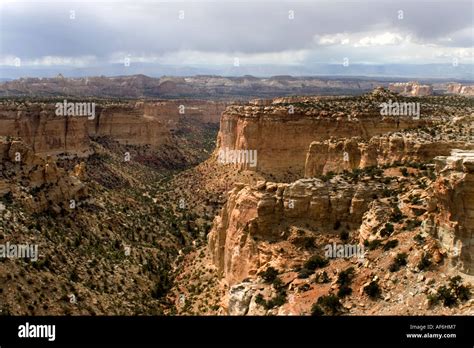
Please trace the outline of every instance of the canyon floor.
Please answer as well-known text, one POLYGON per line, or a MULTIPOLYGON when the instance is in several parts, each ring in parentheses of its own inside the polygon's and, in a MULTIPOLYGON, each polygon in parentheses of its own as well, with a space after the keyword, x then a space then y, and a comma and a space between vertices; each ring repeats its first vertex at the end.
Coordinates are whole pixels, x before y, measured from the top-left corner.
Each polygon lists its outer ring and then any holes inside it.
MULTIPOLYGON (((0 243, 39 245, 39 260, 0 258, 0 313, 4 315, 431 315, 474 315, 474 301, 471 296, 474 279, 474 99, 463 96, 402 97, 381 88, 358 97, 296 97, 253 101, 226 106, 220 119, 202 121, 198 117, 174 117, 172 128, 163 128, 163 122, 147 115, 148 128, 166 135, 166 140, 152 146, 109 130, 124 126, 126 118, 141 117, 126 109, 109 128, 96 122, 93 134, 90 125, 83 125, 87 155, 56 151, 57 142, 41 143, 38 133, 10 134, 0 137, 1 174, 0 187, 0 243), (389 100, 421 103, 421 118, 380 117, 379 103, 389 100), (221 163, 218 152, 230 147, 234 150, 257 149, 259 167, 221 163), (328 257, 324 250, 329 245, 360 246, 363 255, 328 257), (55 152, 49 156, 34 150, 35 145, 55 152)), ((17 123, 29 101, 4 99, 5 118, 17 123)), ((48 128, 53 116, 42 116, 41 127, 57 135, 57 128, 48 128)), ((162 106, 144 106, 145 113, 152 109, 162 106)), ((139 134, 145 134, 148 129, 139 128, 139 134)))

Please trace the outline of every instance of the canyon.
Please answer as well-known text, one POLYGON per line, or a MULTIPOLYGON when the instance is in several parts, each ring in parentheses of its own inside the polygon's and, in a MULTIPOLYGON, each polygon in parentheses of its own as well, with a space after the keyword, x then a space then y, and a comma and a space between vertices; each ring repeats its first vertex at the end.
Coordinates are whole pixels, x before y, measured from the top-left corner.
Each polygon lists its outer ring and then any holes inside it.
MULTIPOLYGON (((142 77, 129 77, 110 82, 108 78, 92 78, 86 81, 61 78, 17 81, 18 94, 61 89, 78 95, 67 97, 68 101, 96 102, 95 118, 55 116, 54 104, 66 97, 3 98, 0 105, 0 154, 2 158, 0 184, 0 241, 39 244, 39 262, 0 261, 2 313, 18 314, 219 315, 304 315, 322 313, 319 299, 334 295, 340 305, 337 315, 471 314, 474 301, 462 297, 450 308, 435 303, 438 290, 457 275, 468 288, 473 275, 473 200, 474 103, 460 88, 442 94, 412 82, 385 88, 368 83, 355 95, 288 95, 256 100, 248 85, 262 83, 249 77, 238 79, 201 77, 194 79, 207 86, 200 93, 230 81, 245 85, 248 93, 241 99, 186 99, 179 90, 191 82, 179 78, 161 79, 159 94, 178 95, 176 99, 142 98, 142 92, 155 93, 152 81, 142 77), (381 114, 381 104, 388 102, 420 103, 420 116, 381 114), (247 162, 223 163, 218 159, 220 151, 255 151, 256 167, 247 162), (323 251, 326 245, 345 245, 362 247, 362 257, 327 257, 323 251), (140 96, 133 99, 79 97, 100 85, 102 94, 124 94, 112 84, 120 82, 130 87, 127 92, 140 96), (12 278, 21 283, 20 303, 13 297, 12 278), (375 298, 368 295, 374 286, 380 291, 375 298), (74 304, 69 302, 71 293, 80 300, 74 304), (351 281, 343 286, 340 279, 347 276, 351 281)), ((277 93, 290 79, 280 78, 270 81, 278 86, 272 93, 277 93)), ((221 95, 234 93, 233 86, 221 95)), ((300 80, 291 81, 299 89, 300 80)))
MULTIPOLYGON (((379 129, 365 132, 352 125, 353 134, 335 131, 333 137, 322 131, 332 132, 330 126, 294 130, 292 115, 287 113, 287 106, 308 103, 308 98, 267 101, 252 101, 248 107, 229 107, 223 114, 217 147, 231 147, 234 143, 250 149, 264 139, 264 148, 273 150, 271 141, 282 147, 277 155, 265 157, 266 151, 259 152, 259 164, 256 169, 266 180, 250 183, 236 182, 228 194, 228 198, 221 212, 215 219, 208 237, 210 259, 222 281, 222 312, 233 315, 298 314, 310 312, 308 298, 330 294, 338 287, 334 279, 327 287, 319 281, 323 273, 316 271, 307 279, 301 272, 312 259, 324 261, 321 250, 325 246, 350 240, 367 248, 363 259, 326 260, 321 267, 326 277, 340 273, 342 268, 352 267, 360 292, 349 302, 341 297, 342 306, 350 313, 361 313, 365 306, 374 307, 363 299, 364 288, 371 282, 383 283, 384 307, 376 306, 378 311, 389 313, 419 313, 434 310, 426 300, 424 306, 414 301, 411 307, 403 300, 408 294, 386 270, 392 249, 409 250, 407 275, 413 288, 418 288, 415 278, 425 277, 418 275, 424 255, 430 255, 441 272, 461 272, 469 278, 472 274, 471 181, 474 119, 470 102, 460 107, 455 99, 424 116, 426 122, 413 123, 397 129, 387 126, 380 115, 362 116, 355 111, 364 100, 351 100, 352 113, 345 111, 347 125, 354 119, 378 118, 379 129), (305 179, 292 180, 291 176, 284 177, 284 182, 273 181, 280 168, 291 168, 296 162, 298 170, 293 177, 302 177, 300 170, 304 168, 305 179), (269 285, 265 278, 270 269, 278 275, 279 285, 269 285), (264 117, 271 118, 277 125, 254 126, 264 117), (307 141, 294 141, 284 138, 282 129, 307 141), (457 109, 455 118, 445 117, 453 106, 457 109), (423 240, 423 248, 413 245, 413 238, 423 240), (383 252, 377 251, 377 246, 386 244, 383 252), (284 147, 295 143, 291 153, 284 147), (301 161, 305 154, 307 159, 303 167, 301 161), (284 304, 275 306, 276 298, 284 304), (308 144, 311 135, 316 140, 308 144), (353 136, 361 133, 369 136, 353 136)), ((385 99, 397 97, 381 89, 361 98, 369 99, 383 95, 385 99)), ((419 293, 434 293, 431 286, 420 286, 419 293)), ((300 121, 302 112, 297 109, 295 118, 300 121)), ((252 170, 244 165, 235 170, 252 170)), ((334 112, 332 122, 340 122, 334 112)))
MULTIPOLYGON (((440 105, 435 109, 427 103, 421 105, 421 117, 403 116, 381 116, 381 103, 391 100, 403 103, 411 100, 377 88, 367 96, 331 98, 320 97, 312 98, 278 98, 274 100, 254 100, 245 105, 229 106, 222 115, 217 145, 219 151, 239 150, 255 150, 259 156, 256 168, 252 168, 245 161, 237 166, 242 169, 250 169, 269 174, 273 178, 285 181, 304 176, 306 166, 313 166, 311 154, 315 152, 318 161, 325 161, 321 157, 330 150, 325 150, 324 141, 329 142, 331 138, 350 138, 358 136, 361 142, 367 142, 369 153, 363 156, 377 156, 375 146, 381 148, 385 146, 383 139, 377 140, 376 135, 399 132, 404 130, 428 125, 437 119, 441 119, 443 111, 450 114, 454 111, 440 105)), ((353 152, 350 161, 355 162, 362 156, 353 152)), ((365 165, 375 165, 374 160, 364 157, 365 165)), ((313 169, 308 168, 307 174, 311 175, 313 169)), ((388 142, 396 142, 394 136, 388 142)), ((359 146, 354 144, 347 143, 347 146, 359 146)), ((347 169, 355 165, 348 164, 347 169)), ((428 144, 426 148, 432 148, 428 144)))

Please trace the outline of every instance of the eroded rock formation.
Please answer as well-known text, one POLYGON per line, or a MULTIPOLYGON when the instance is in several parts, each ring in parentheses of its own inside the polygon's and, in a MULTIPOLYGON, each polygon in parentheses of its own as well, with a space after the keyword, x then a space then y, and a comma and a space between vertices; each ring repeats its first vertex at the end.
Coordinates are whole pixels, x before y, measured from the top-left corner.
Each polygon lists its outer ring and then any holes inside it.
POLYGON ((443 247, 447 250, 451 263, 465 273, 474 275, 474 151, 469 151, 453 150, 450 156, 441 156, 436 158, 436 165, 438 178, 434 184, 433 189, 434 194, 433 199, 437 206, 437 213, 426 227, 429 232, 438 238, 443 247))
POLYGON ((305 177, 315 177, 330 172, 339 173, 345 170, 350 170, 374 166, 380 166, 395 163, 417 162, 422 163, 428 162, 437 156, 448 155, 454 148, 473 148, 474 144, 469 142, 469 135, 453 137, 445 133, 435 135, 422 131, 412 131, 410 132, 400 132, 372 137, 368 141, 358 137, 342 139, 333 139, 311 143, 306 157, 305 172, 305 177))
POLYGON ((9 140, 5 138, 0 138, 0 152, 2 175, 0 182, 0 196, 10 195, 22 204, 29 210, 33 212, 41 212, 47 209, 51 209, 58 213, 63 209, 69 209, 72 203, 74 209, 76 203, 79 199, 87 196, 87 187, 79 180, 86 175, 85 165, 83 163, 76 166, 72 172, 68 173, 63 169, 58 167, 55 161, 50 157, 44 158, 36 155, 32 149, 18 140, 9 140))
POLYGON ((425 119, 415 119, 411 117, 384 117, 380 115, 380 103, 397 97, 391 94, 379 90, 367 96, 354 98, 328 98, 318 97, 296 98, 279 98, 272 101, 253 101, 246 105, 229 106, 222 115, 220 130, 217 143, 217 151, 235 150, 239 151, 244 150, 256 151, 258 159, 256 167, 252 168, 248 162, 238 164, 238 168, 255 170, 272 175, 280 180, 288 176, 293 179, 303 176, 307 152, 310 144, 314 141, 322 141, 334 136, 345 138, 357 136, 367 140, 376 135, 408 128, 413 128, 429 122, 425 119))
POLYGON ((6 136, 19 137, 37 153, 44 155, 56 155, 64 153, 85 156, 91 153, 89 137, 109 137, 123 144, 138 145, 148 145, 155 148, 166 143, 172 131, 177 129, 180 122, 184 120, 206 124, 219 124, 220 114, 228 103, 194 100, 158 101, 136 102, 96 102, 95 113, 94 117, 76 116, 57 116, 55 112, 55 100, 48 103, 30 102, 24 103, 6 100, 0 106, 0 135, 6 136))
POLYGON ((302 225, 335 234, 333 226, 342 224, 354 228, 358 227, 372 197, 382 190, 383 185, 373 182, 354 185, 337 176, 327 183, 317 179, 302 179, 290 184, 279 184, 268 182, 260 182, 254 187, 237 184, 229 194, 229 198, 220 215, 215 218, 214 224, 209 236, 209 248, 214 262, 230 286, 250 276, 255 276, 261 267, 269 262, 274 258, 278 258, 278 252, 271 249, 271 242, 288 239, 288 233, 286 229, 289 223, 302 225))
POLYGON ((397 83, 393 83, 389 84, 389 90, 393 92, 398 93, 404 96, 428 96, 433 94, 433 87, 429 85, 423 85, 416 82, 399 82, 397 83))

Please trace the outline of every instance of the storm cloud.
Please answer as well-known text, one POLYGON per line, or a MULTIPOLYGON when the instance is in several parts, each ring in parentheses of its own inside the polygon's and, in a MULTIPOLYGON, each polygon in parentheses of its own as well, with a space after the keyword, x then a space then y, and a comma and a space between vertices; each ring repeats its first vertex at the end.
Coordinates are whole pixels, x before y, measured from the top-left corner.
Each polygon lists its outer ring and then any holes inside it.
POLYGON ((355 63, 450 63, 454 58, 465 64, 473 64, 473 2, 461 0, 379 1, 372 0, 291 2, 275 1, 215 1, 167 2, 136 0, 132 1, 69 2, 65 1, 3 1, 0 10, 0 65, 13 65, 16 57, 20 57, 22 64, 40 66, 47 65, 87 66, 121 62, 128 57, 130 61, 180 65, 208 65, 231 64, 237 56, 243 64, 260 64, 309 65, 315 63, 336 63, 346 58, 355 63))

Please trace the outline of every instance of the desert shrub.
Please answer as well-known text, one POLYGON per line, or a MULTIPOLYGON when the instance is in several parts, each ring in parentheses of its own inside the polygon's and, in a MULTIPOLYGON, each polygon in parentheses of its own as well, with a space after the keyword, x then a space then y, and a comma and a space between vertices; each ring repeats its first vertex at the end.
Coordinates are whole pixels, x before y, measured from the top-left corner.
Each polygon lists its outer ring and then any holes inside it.
POLYGON ((341 313, 343 308, 341 303, 338 297, 332 294, 330 294, 318 298, 317 302, 312 306, 312 315, 337 315, 341 313))
POLYGON ((311 276, 314 272, 314 271, 309 270, 305 268, 302 268, 298 273, 298 278, 303 279, 305 279, 311 276))
POLYGON ((368 248, 368 250, 374 250, 379 247, 382 243, 382 241, 377 239, 371 241, 370 242, 367 240, 364 241, 364 246, 368 248))
POLYGON ((341 298, 351 294, 352 292, 352 288, 351 290, 350 285, 354 276, 354 269, 353 267, 349 267, 349 268, 345 270, 340 272, 338 276, 337 283, 339 284, 339 288, 337 296, 341 298))
POLYGON ((319 305, 316 303, 314 303, 311 308, 311 315, 314 316, 323 316, 324 314, 324 312, 320 305, 319 305))
POLYGON ((391 235, 394 231, 394 226, 390 223, 386 223, 384 227, 380 232, 380 235, 383 237, 391 235))
POLYGON ((459 275, 454 277, 450 278, 449 285, 451 289, 453 289, 454 292, 457 298, 458 299, 462 301, 466 301, 470 299, 471 294, 470 289, 469 287, 461 284, 462 279, 459 275))
POLYGON ((393 209, 393 211, 390 218, 390 221, 396 223, 401 221, 404 217, 401 211, 398 206, 395 206, 393 209))
POLYGON ((422 222, 418 220, 414 219, 416 220, 408 220, 406 223, 405 228, 410 231, 417 227, 421 225, 422 222))
POLYGON ((396 247, 397 246, 398 246, 399 241, 395 239, 393 240, 388 241, 384 244, 383 249, 385 251, 386 251, 396 247))
POLYGON ((377 281, 372 281, 364 288, 364 292, 372 299, 376 299, 380 297, 381 295, 381 290, 379 286, 377 281))
POLYGON ((432 262, 429 255, 426 253, 424 253, 421 258, 417 266, 420 271, 426 270, 427 269, 431 266, 432 262))
POLYGON ((323 273, 317 273, 315 281, 318 283, 328 283, 330 280, 328 276, 326 271, 321 272, 323 273))
POLYGON ((308 261, 306 261, 302 268, 299 272, 298 277, 301 278, 308 278, 317 268, 321 268, 326 266, 329 262, 327 259, 317 254, 312 256, 311 257, 308 261))
POLYGON ((347 241, 349 238, 349 232, 345 230, 344 230, 342 231, 341 231, 340 235, 340 239, 343 241, 347 241))
POLYGON ((413 238, 418 245, 423 245, 425 242, 425 238, 420 234, 418 234, 413 237, 415 238, 413 238))
POLYGON ((389 267, 389 271, 391 272, 395 272, 399 270, 401 266, 406 266, 407 262, 407 254, 405 253, 398 253, 394 259, 392 263, 389 267))
POLYGON ((315 248, 315 241, 314 237, 304 237, 302 240, 302 244, 305 249, 315 248))
POLYGON ((276 269, 270 266, 266 270, 259 273, 258 275, 262 277, 266 283, 272 283, 277 277, 279 273, 276 269))
POLYGON ((278 292, 275 297, 269 300, 265 300, 261 294, 258 294, 255 298, 255 302, 256 304, 261 306, 267 310, 274 308, 274 307, 278 307, 286 303, 286 293, 285 289, 281 288, 278 292))

